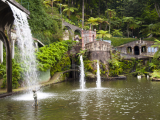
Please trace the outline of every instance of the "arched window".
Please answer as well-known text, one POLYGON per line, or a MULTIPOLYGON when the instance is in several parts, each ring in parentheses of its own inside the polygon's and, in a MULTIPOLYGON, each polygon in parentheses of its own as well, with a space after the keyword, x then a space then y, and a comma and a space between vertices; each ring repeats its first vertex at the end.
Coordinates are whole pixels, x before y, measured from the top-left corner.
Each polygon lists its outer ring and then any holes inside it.
POLYGON ((127 53, 132 53, 132 49, 129 45, 129 47, 127 47, 127 53))
POLYGON ((159 51, 157 50, 159 49, 155 48, 155 52, 159 51))
POLYGON ((151 47, 148 47, 148 51, 150 54, 151 50, 151 47))
POLYGON ((144 53, 146 52, 146 46, 142 46, 141 48, 141 52, 144 53))

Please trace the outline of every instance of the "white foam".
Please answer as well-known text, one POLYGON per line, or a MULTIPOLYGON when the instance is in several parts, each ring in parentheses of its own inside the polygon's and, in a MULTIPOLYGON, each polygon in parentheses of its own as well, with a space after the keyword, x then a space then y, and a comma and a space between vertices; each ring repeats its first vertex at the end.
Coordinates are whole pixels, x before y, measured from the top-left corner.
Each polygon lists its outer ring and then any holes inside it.
MULTIPOLYGON (((11 99, 15 100, 20 101, 29 101, 34 100, 33 95, 33 93, 29 92, 31 93, 27 93, 17 96, 15 96, 11 99)), ((43 99, 45 99, 51 97, 56 96, 56 94, 50 93, 37 92, 37 98, 38 100, 43 99)))

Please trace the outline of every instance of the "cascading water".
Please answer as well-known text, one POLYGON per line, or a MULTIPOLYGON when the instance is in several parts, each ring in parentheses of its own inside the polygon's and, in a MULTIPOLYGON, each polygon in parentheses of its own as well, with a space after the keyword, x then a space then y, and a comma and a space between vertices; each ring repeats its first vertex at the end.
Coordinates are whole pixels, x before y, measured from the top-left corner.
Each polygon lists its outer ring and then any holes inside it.
POLYGON ((96 84, 98 89, 101 88, 101 79, 100 75, 99 62, 97 60, 97 79, 96 84))
POLYGON ((80 59, 80 63, 81 61, 80 68, 80 89, 84 90, 85 88, 85 80, 84 67, 83 58, 81 54, 80 59))
POLYGON ((21 67, 25 69, 24 75, 24 79, 29 87, 30 90, 32 85, 33 86, 37 84, 38 82, 37 71, 36 58, 34 54, 35 49, 34 49, 32 36, 30 28, 28 24, 27 15, 23 12, 8 2, 13 13, 14 19, 15 17, 14 23, 16 30, 17 39, 19 50, 20 48, 20 54, 21 62, 20 60, 21 64, 22 62, 21 67))

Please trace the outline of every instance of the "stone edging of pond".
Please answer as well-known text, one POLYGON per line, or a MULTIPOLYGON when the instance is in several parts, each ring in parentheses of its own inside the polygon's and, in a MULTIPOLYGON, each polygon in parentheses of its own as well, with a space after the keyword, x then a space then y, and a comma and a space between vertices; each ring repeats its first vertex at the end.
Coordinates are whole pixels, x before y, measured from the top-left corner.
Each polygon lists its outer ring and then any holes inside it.
MULTIPOLYGON (((55 84, 63 81, 65 80, 61 79, 61 77, 63 74, 63 72, 59 72, 55 73, 51 79, 46 82, 42 83, 41 82, 39 86, 41 87, 39 88, 53 84, 55 84)), ((8 93, 2 92, 1 91, 0 98, 2 98, 13 95, 13 94, 17 94, 25 92, 30 88, 28 87, 20 87, 22 88, 13 89, 13 92, 8 93)), ((35 88, 35 86, 31 86, 34 88, 35 88)))

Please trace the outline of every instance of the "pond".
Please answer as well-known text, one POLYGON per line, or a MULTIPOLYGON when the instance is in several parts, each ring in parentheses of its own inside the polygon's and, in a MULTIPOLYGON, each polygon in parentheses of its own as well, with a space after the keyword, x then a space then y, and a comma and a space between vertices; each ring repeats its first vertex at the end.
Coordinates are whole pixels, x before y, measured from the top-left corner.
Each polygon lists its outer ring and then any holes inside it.
POLYGON ((86 86, 87 90, 83 91, 77 91, 79 88, 79 81, 73 82, 65 82, 51 85, 43 88, 43 92, 38 92, 38 97, 39 107, 32 107, 33 101, 32 94, 19 94, 4 98, 0 100, 0 119, 3 120, 108 120, 106 119, 113 120, 129 120, 133 119, 140 120, 148 119, 151 120, 155 119, 160 120, 160 82, 153 82, 143 77, 140 81, 136 78, 128 76, 126 80, 108 81, 102 81, 102 87, 105 89, 93 89, 97 86, 95 81, 87 81, 86 86))

